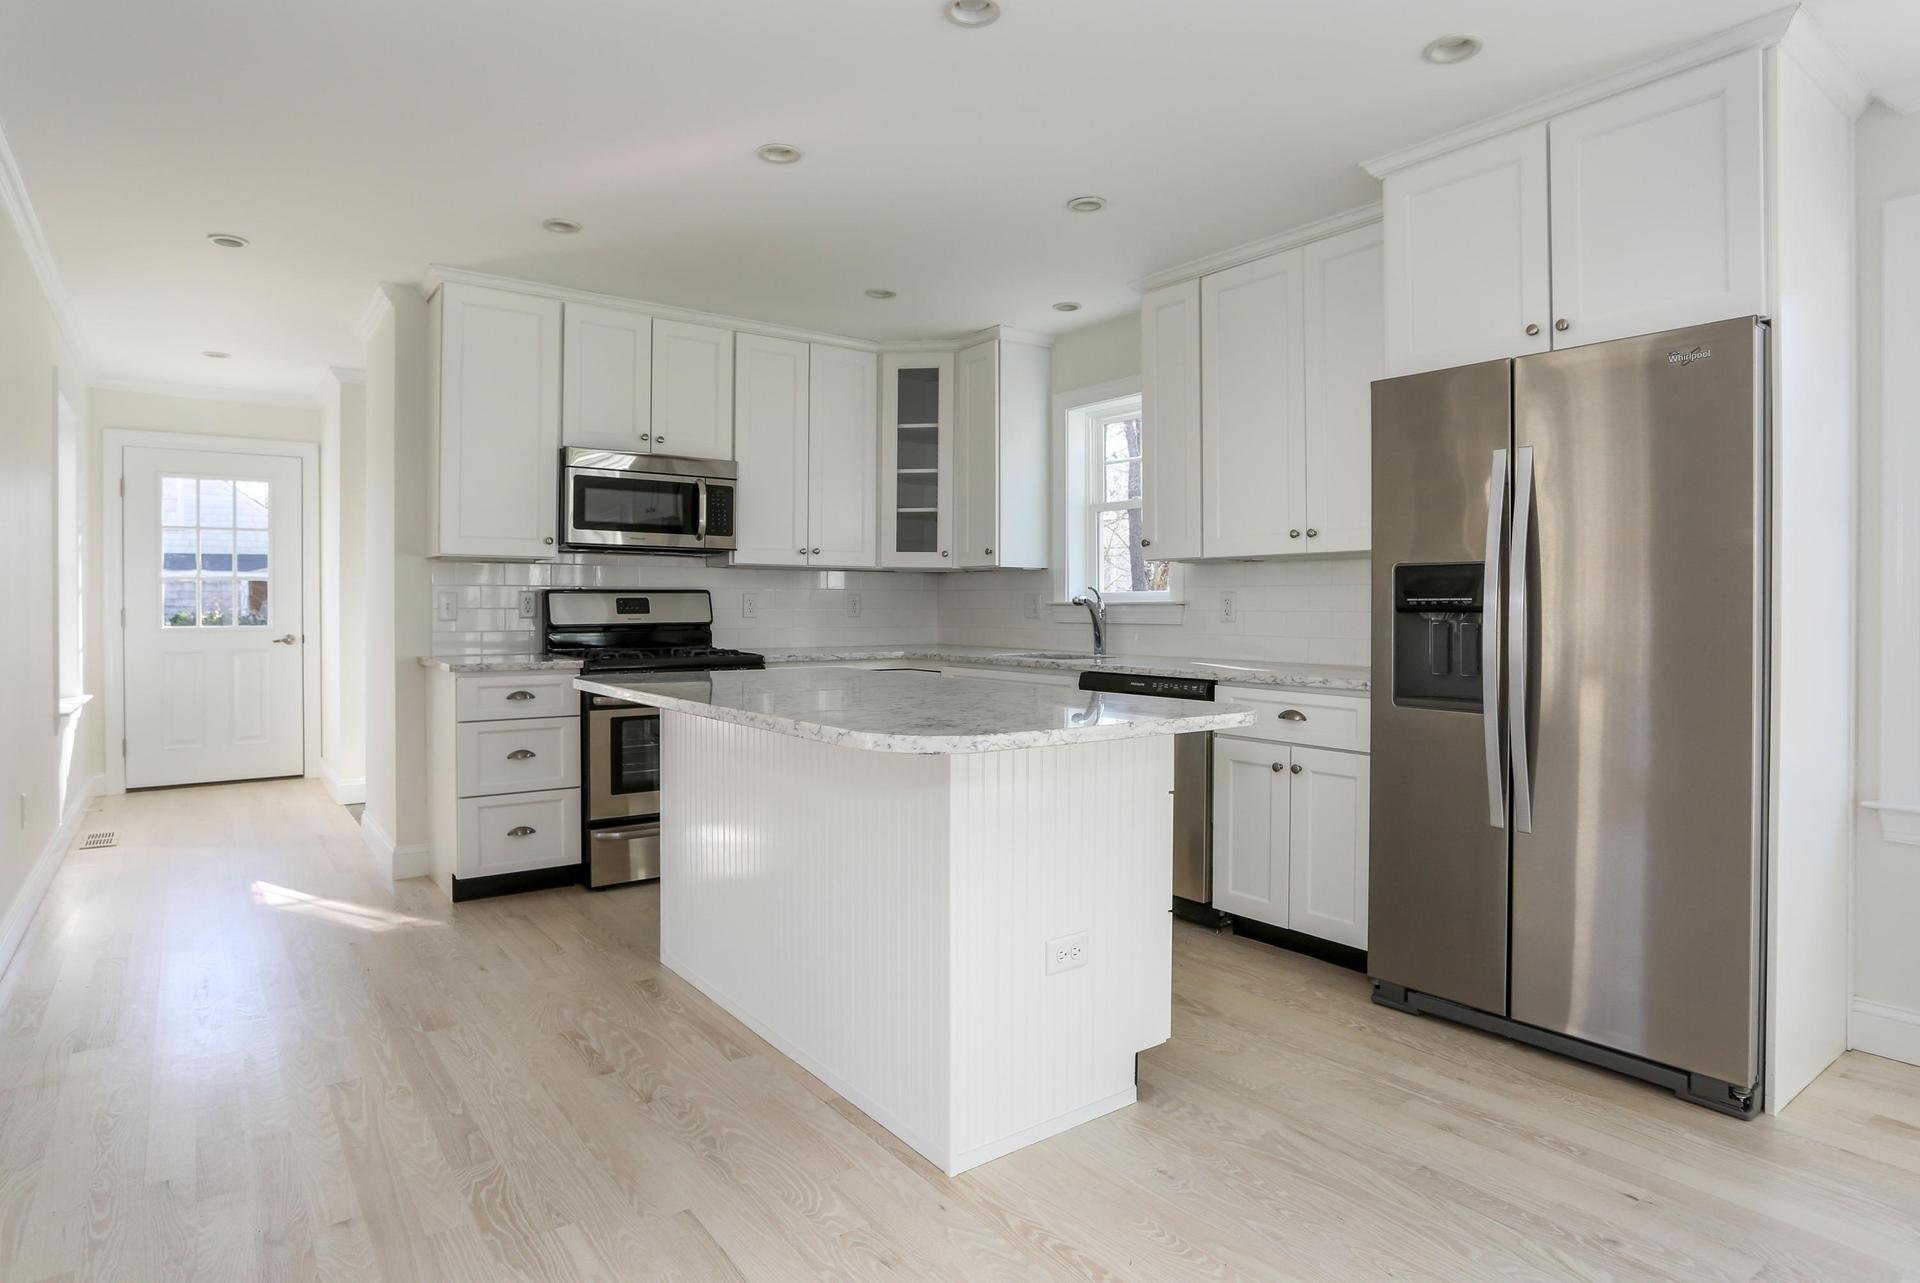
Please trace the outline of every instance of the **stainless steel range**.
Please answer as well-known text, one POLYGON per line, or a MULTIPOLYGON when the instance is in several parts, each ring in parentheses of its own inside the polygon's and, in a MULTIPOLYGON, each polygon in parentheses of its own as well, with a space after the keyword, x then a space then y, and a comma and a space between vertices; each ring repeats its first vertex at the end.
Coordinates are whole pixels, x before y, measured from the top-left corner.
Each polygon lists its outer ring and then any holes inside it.
MULTIPOLYGON (((580 656, 584 673, 612 675, 764 667, 762 655, 712 645, 712 600, 706 590, 625 590, 553 589, 542 595, 542 613, 546 647, 551 654, 580 656)), ((583 846, 587 883, 594 890, 660 876, 659 813, 662 791, 659 710, 599 695, 582 694, 583 846)))

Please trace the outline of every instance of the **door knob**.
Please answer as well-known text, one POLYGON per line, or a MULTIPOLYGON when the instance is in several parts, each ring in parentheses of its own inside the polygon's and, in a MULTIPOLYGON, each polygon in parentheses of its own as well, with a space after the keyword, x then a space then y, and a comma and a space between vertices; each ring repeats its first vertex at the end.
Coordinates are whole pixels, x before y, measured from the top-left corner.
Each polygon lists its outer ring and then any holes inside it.
POLYGON ((273 644, 292 645, 296 643, 296 636, 290 633, 280 637, 271 639, 273 644))
POLYGON ((1300 774, 1302 770, 1301 764, 1295 763, 1290 767, 1292 774, 1300 774))
POLYGON ((1565 318, 1555 320, 1554 327, 1556 331, 1564 332, 1570 329, 1570 321, 1565 318))
POLYGON ((537 756, 533 750, 522 748, 510 752, 507 756, 509 760, 528 760, 537 756))
POLYGON ((1540 332, 1540 326, 1536 323, 1529 323, 1525 329, 1525 334, 1530 337, 1537 336, 1540 332))

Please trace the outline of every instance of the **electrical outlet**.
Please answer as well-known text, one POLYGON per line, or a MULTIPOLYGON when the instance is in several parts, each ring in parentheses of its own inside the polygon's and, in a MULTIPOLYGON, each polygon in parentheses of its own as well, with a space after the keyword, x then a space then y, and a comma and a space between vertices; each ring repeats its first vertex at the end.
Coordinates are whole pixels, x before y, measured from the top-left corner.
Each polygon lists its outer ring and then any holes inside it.
POLYGON ((847 593, 847 603, 848 615, 853 618, 860 618, 862 611, 861 594, 857 592, 847 593))
POLYGON ((528 589, 520 591, 519 598, 519 617, 523 619, 535 619, 537 604, 535 590, 528 589))
POLYGON ((1055 974, 1084 966, 1088 959, 1088 932, 1081 931, 1049 940, 1046 945, 1046 974, 1055 974))
POLYGON ((1039 620, 1042 601, 1042 595, 1038 593, 1026 593, 1025 598, 1025 618, 1032 620, 1039 620))
POLYGON ((755 618, 757 614, 757 606, 755 594, 751 593, 743 593, 741 599, 741 618, 755 618))
POLYGON ((1220 594, 1220 621, 1225 622, 1233 622, 1236 618, 1236 594, 1231 591, 1225 591, 1220 594))
POLYGON ((457 615, 458 593, 452 589, 442 589, 435 592, 435 608, 437 621, 444 623, 456 623, 457 615))

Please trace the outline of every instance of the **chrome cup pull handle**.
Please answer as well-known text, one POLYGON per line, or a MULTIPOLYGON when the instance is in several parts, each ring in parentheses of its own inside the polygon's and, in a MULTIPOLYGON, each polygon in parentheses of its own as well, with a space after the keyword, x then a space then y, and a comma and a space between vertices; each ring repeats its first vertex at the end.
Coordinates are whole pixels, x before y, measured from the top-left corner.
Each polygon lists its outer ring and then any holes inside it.
POLYGON ((1305 722, 1308 718, 1301 710, 1289 708, 1281 711, 1277 716, 1282 720, 1299 723, 1305 722))
POLYGON ((515 690, 506 695, 506 699, 510 701, 525 701, 535 699, 534 693, 526 690, 515 690))
POLYGON ((536 830, 532 826, 520 825, 509 830, 507 836, 515 838, 523 838, 535 834, 536 830))
POLYGON ((507 755, 508 760, 520 761, 529 760, 536 756, 535 751, 528 749, 522 748, 511 751, 507 755))

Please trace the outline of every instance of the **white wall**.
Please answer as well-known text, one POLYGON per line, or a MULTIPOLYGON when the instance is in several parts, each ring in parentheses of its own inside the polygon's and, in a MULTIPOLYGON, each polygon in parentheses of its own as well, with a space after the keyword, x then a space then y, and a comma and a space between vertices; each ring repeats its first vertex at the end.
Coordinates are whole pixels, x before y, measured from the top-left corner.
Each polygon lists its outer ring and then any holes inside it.
MULTIPOLYGON (((55 602, 56 386, 84 421, 88 403, 77 360, 68 348, 19 230, 23 216, 10 189, 5 204, 13 218, 0 218, 0 547, 6 548, 1 583, 15 618, 0 633, 0 728, 0 897, 0 969, 11 955, 69 843, 98 770, 100 705, 97 700, 70 718, 58 715, 59 684, 55 602)), ((82 466, 93 455, 82 446, 82 466)))
MULTIPOLYGON (((1887 421, 1882 412, 1883 350, 1883 209, 1889 199, 1920 193, 1920 114, 1901 116, 1877 104, 1856 125, 1859 298, 1860 415, 1859 520, 1859 795, 1864 800, 1914 801, 1894 796, 1881 775, 1882 718, 1920 718, 1920 709, 1886 707, 1882 677, 1883 513, 1896 498, 1911 511, 1920 503, 1920 494, 1888 494, 1883 486, 1885 444, 1897 433, 1915 434, 1920 425, 1887 421)), ((1854 911, 1854 1008, 1850 1038, 1855 1046, 1920 1061, 1920 847, 1885 840, 1877 815, 1863 811, 1856 824, 1854 911)), ((1903 639, 1908 662, 1920 662, 1920 636, 1903 639)), ((1911 363, 1917 355, 1907 351, 1898 358, 1911 363)), ((1920 290, 1920 282, 1909 282, 1903 288, 1920 290)))
POLYGON ((365 562, 365 390, 363 370, 330 370, 321 381, 322 444, 321 525, 322 551, 321 774, 334 800, 344 803, 365 801, 364 681, 365 625, 362 599, 365 562))
MULTIPOLYGON (((1361 665, 1370 663, 1369 557, 1197 563, 1184 567, 1181 593, 1187 603, 1184 609, 1114 607, 1107 640, 1110 653, 1217 658, 1253 658, 1292 662, 1361 665), (1234 621, 1221 619, 1224 593, 1234 595, 1234 621)), ((945 575, 939 581, 940 640, 955 644, 1005 645, 1036 649, 1085 649, 1090 643, 1090 626, 1084 609, 1055 605, 1056 591, 1050 571, 996 571, 945 575)), ((1052 394, 1057 395, 1140 375, 1140 326, 1137 311, 1062 335, 1052 349, 1052 394)))

